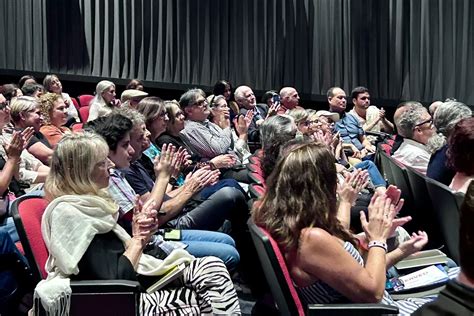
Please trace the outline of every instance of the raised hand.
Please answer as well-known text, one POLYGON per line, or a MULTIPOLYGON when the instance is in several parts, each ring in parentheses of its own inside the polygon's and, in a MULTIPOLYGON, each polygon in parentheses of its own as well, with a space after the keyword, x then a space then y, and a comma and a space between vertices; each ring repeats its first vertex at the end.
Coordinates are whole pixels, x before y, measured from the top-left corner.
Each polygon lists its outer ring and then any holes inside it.
POLYGON ((26 148, 34 134, 34 132, 35 132, 33 127, 28 127, 21 131, 21 135, 23 139, 24 147, 23 149, 27 149, 26 148))
POLYGON ((21 132, 15 131, 12 138, 11 143, 6 146, 5 150, 8 157, 14 159, 19 159, 24 148, 25 146, 23 137, 21 132))
POLYGON ((280 107, 281 103, 279 102, 274 102, 269 108, 266 118, 268 118, 272 116, 276 115, 280 107))
POLYGON ((249 114, 249 112, 252 119, 254 114, 253 111, 247 111, 247 113, 245 116, 241 115, 236 116, 233 121, 234 125, 236 131, 239 136, 242 135, 247 134, 249 125, 250 125, 251 119, 248 125, 247 122, 246 118, 249 114))
POLYGON ((347 202, 353 205, 357 199, 358 195, 361 190, 367 186, 368 182, 368 172, 365 170, 355 169, 352 173, 346 175, 344 183, 342 185, 338 185, 338 189, 337 192, 341 201, 347 202))
POLYGON ((154 169, 156 177, 167 177, 171 176, 174 170, 173 168, 177 164, 175 160, 177 159, 175 156, 176 151, 176 147, 170 144, 163 144, 160 155, 156 156, 154 162, 154 169))
POLYGON ((152 235, 155 234, 159 226, 157 215, 156 204, 154 200, 150 200, 143 204, 140 201, 137 195, 135 206, 133 211, 132 228, 132 234, 133 238, 139 239, 142 241, 142 245, 148 243, 152 235))
POLYGON ((418 231, 418 233, 414 232, 409 240, 407 240, 400 244, 399 247, 403 252, 406 255, 410 255, 423 249, 423 248, 428 242, 428 236, 426 232, 422 231, 418 231))
POLYGON ((360 218, 363 229, 369 242, 374 240, 378 241, 385 242, 390 235, 393 220, 396 214, 395 210, 395 206, 387 196, 376 191, 372 198, 368 208, 368 212, 369 220, 367 221, 366 215, 362 210, 360 213, 360 218))

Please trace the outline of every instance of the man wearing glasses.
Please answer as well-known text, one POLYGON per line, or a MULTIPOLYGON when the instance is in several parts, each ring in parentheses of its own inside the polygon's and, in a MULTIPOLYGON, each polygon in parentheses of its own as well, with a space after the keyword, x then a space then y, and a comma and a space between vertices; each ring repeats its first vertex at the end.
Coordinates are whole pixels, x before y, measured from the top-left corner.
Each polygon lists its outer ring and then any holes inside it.
POLYGON ((430 138, 435 134, 436 128, 434 127, 432 118, 425 107, 416 102, 414 102, 407 105, 400 117, 395 120, 395 124, 398 132, 404 139, 398 150, 394 152, 393 157, 395 159, 404 165, 410 166, 419 172, 426 175, 427 168, 431 155, 425 146, 430 138))

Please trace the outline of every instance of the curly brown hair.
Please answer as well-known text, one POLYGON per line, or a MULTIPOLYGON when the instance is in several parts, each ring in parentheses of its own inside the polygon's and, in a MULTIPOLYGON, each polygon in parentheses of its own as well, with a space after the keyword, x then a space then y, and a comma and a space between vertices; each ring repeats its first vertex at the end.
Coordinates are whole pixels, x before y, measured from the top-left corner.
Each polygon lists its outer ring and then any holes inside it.
POLYGON ((334 157, 324 144, 314 142, 297 145, 292 145, 288 151, 278 162, 275 169, 267 179, 267 189, 261 203, 252 210, 252 218, 256 224, 265 228, 276 239, 283 251, 291 251, 297 248, 301 232, 305 228, 318 227, 337 237, 356 245, 355 240, 349 232, 345 230, 337 218, 337 201, 336 197, 337 177, 334 157))
POLYGON ((40 110, 42 114, 44 123, 46 125, 51 124, 51 113, 54 107, 54 101, 55 103, 58 99, 62 99, 62 97, 60 94, 52 93, 44 93, 40 98, 40 110))

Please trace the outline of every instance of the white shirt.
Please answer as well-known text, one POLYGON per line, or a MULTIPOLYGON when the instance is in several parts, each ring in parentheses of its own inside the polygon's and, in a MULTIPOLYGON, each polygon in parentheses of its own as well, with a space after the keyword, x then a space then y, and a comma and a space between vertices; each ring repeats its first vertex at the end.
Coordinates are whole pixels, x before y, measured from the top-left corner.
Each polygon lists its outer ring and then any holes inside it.
POLYGON ((396 152, 391 156, 396 160, 404 165, 411 167, 422 174, 426 175, 428 165, 431 155, 426 148, 426 146, 420 143, 410 139, 405 138, 403 142, 396 152))

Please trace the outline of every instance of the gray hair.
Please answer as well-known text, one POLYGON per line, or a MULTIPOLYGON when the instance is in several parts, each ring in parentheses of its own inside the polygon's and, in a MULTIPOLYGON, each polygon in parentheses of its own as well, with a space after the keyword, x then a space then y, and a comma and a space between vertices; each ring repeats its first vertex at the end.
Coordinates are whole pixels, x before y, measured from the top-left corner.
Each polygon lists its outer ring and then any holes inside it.
POLYGON ((112 114, 119 114, 131 120, 134 128, 141 125, 145 124, 145 116, 136 110, 129 107, 121 107, 113 110, 112 114))
POLYGON ((182 109, 193 104, 197 101, 199 95, 203 96, 205 98, 206 96, 205 92, 201 89, 197 88, 194 88, 187 91, 183 94, 182 94, 180 98, 179 103, 182 109))
POLYGON ((447 101, 438 106, 433 117, 433 123, 437 129, 437 134, 430 138, 427 144, 428 149, 432 154, 438 150, 446 144, 446 139, 449 135, 457 122, 464 118, 468 118, 472 116, 472 112, 470 108, 462 102, 454 101, 447 101))
POLYGON ((406 138, 412 138, 414 134, 414 129, 416 124, 420 123, 421 118, 425 112, 427 112, 426 108, 418 104, 415 103, 406 105, 406 108, 399 118, 395 123, 397 128, 398 133, 402 136, 406 138))
POLYGON ((207 97, 207 100, 210 107, 215 107, 218 101, 222 99, 227 102, 227 101, 223 95, 219 95, 215 96, 216 95, 211 95, 207 97))
POLYGON ((300 123, 308 119, 308 115, 309 116, 306 110, 304 109, 292 109, 288 114, 294 119, 296 123, 300 123))
POLYGON ((260 137, 263 148, 268 144, 272 143, 275 137, 282 134, 288 134, 296 131, 296 127, 294 119, 288 115, 275 115, 264 121, 260 127, 260 137))
POLYGON ((237 102, 239 102, 243 97, 244 99, 243 90, 246 88, 250 88, 247 86, 244 85, 237 87, 234 92, 234 97, 237 102))
POLYGON ((114 88, 115 86, 116 85, 112 82, 107 80, 101 80, 96 86, 95 96, 93 100, 91 100, 90 104, 97 102, 103 105, 105 105, 105 101, 102 96, 102 93, 106 90, 113 86, 114 88))

